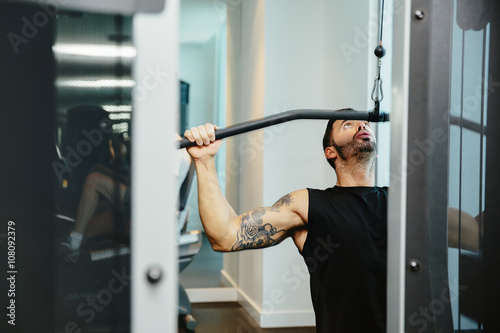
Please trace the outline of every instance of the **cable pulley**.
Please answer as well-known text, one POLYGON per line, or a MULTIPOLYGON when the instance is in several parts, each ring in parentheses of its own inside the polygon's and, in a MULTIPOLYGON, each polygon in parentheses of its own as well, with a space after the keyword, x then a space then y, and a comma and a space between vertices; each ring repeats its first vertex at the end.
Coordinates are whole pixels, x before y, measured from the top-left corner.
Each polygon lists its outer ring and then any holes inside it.
POLYGON ((380 108, 380 103, 383 99, 384 95, 383 94, 381 74, 382 57, 386 54, 386 52, 383 46, 382 40, 383 34, 383 27, 384 5, 384 0, 380 0, 380 20, 379 25, 379 40, 378 44, 375 48, 374 53, 378 59, 377 66, 377 70, 371 95, 371 98, 374 102, 374 111, 375 113, 379 112, 380 108))

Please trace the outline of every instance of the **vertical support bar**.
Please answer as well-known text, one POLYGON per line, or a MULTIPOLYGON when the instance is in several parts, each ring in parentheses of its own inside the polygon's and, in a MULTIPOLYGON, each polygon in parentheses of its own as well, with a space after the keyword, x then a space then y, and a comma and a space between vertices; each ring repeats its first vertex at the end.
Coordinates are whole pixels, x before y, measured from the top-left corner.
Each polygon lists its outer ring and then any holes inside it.
POLYGON ((447 241, 448 169, 448 121, 450 86, 451 40, 453 4, 451 0, 423 0, 412 2, 411 15, 408 115, 407 149, 406 248, 405 332, 452 332, 452 326, 447 263, 448 252, 447 241))
POLYGON ((390 175, 390 185, 388 209, 388 275, 387 302, 387 333, 404 333, 405 315, 405 260, 406 238, 406 213, 407 173, 406 163, 407 157, 408 98, 409 92, 410 28, 410 3, 405 1, 401 5, 401 9, 393 18, 393 37, 392 80, 391 142, 390 175))
POLYGON ((404 2, 402 14, 394 17, 393 103, 391 117, 391 187, 389 201, 388 285, 388 332, 447 332, 452 330, 451 313, 449 302, 447 264, 447 222, 448 122, 449 98, 451 26, 452 1, 421 0, 423 1, 404 2), (414 262, 418 265, 411 270, 409 262, 414 262))
POLYGON ((133 93, 134 109, 132 123, 132 272, 132 332, 137 333, 148 332, 177 333, 178 263, 177 240, 175 234, 175 205, 177 201, 177 195, 174 191, 174 134, 176 130, 179 96, 179 87, 177 75, 178 61, 178 32, 179 0, 168 0, 163 12, 156 14, 138 14, 134 17, 133 36, 138 55, 134 65, 134 77, 136 84, 133 93), (161 279, 156 283, 150 283, 147 278, 148 269, 157 267, 162 273, 161 279))

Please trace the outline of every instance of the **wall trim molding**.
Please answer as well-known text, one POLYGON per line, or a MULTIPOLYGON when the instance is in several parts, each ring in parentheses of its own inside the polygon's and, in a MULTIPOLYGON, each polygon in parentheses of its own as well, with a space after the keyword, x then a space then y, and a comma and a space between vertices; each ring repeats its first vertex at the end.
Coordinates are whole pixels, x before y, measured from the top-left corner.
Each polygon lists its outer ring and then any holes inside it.
POLYGON ((237 302, 237 292, 236 288, 228 287, 217 287, 215 288, 187 288, 186 291, 187 294, 191 303, 203 303, 230 302, 237 302))
POLYGON ((262 328, 296 327, 315 327, 315 315, 313 310, 305 311, 273 311, 273 309, 264 309, 260 307, 244 293, 241 289, 238 289, 238 301, 252 319, 262 328))

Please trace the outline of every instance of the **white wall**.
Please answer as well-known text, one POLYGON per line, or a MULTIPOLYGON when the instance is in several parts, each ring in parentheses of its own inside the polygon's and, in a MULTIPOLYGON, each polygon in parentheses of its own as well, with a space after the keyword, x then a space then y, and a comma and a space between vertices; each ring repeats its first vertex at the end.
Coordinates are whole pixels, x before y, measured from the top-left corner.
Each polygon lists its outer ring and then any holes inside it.
MULTIPOLYGON (((330 109, 349 107, 361 110, 371 109, 373 105, 367 92, 371 93, 376 57, 372 54, 376 43, 376 32, 367 34, 365 44, 357 44, 358 29, 364 29, 378 7, 369 6, 362 0, 345 2, 324 0, 303 1, 299 0, 247 0, 228 12, 228 124, 296 108, 321 108, 330 109), (357 47, 357 51, 347 57, 343 48, 347 43, 357 47)), ((228 142, 228 159, 239 164, 238 172, 233 175, 227 193, 230 201, 239 213, 263 205, 271 205, 284 194, 305 187, 326 188, 335 185, 335 174, 323 156, 321 141, 327 121, 298 121, 272 127, 228 142)), ((306 266, 290 239, 277 247, 240 253, 236 279, 244 307, 262 327, 277 327, 314 325, 314 316, 310 299, 309 286, 306 266)))
POLYGON ((216 53, 216 37, 215 35, 205 43, 184 43, 180 45, 180 69, 179 78, 184 81, 190 84, 190 93, 188 117, 188 128, 209 122, 214 122, 215 118, 214 109, 216 93, 216 82, 215 71, 216 61, 215 57, 216 53))
MULTIPOLYGON (((265 0, 254 0, 241 2, 242 15, 240 20, 241 26, 241 60, 239 69, 240 75, 240 81, 238 86, 241 90, 239 94, 239 102, 232 111, 239 116, 235 119, 239 122, 244 120, 260 118, 264 115, 264 76, 265 70, 264 45, 264 26, 265 0)), ((241 213, 262 205, 263 187, 263 158, 262 131, 257 131, 239 137, 237 141, 236 154, 233 158, 239 162, 239 177, 237 201, 241 213)), ((264 295, 262 291, 265 279, 262 273, 263 267, 263 251, 248 251, 239 253, 238 286, 244 298, 241 299, 249 310, 253 309, 260 312, 264 295)), ((259 322, 255 312, 251 312, 255 319, 259 322)))
MULTIPOLYGON (((243 51, 242 30, 241 18, 242 14, 241 7, 237 7, 236 10, 228 11, 227 20, 227 55, 226 110, 226 123, 230 125, 238 122, 240 115, 239 111, 241 90, 240 86, 241 76, 241 60, 243 51)), ((236 212, 240 212, 238 197, 240 180, 239 173, 240 155, 237 149, 240 137, 236 137, 225 141, 224 145, 221 149, 225 148, 226 156, 226 172, 224 176, 225 190, 225 194, 228 201, 236 212)), ((237 286, 239 267, 239 253, 224 254, 223 261, 223 276, 225 276, 237 286)))
MULTIPOLYGON (((326 26, 325 1, 280 0, 266 2, 265 40, 266 44, 266 61, 265 114, 269 115, 290 109, 305 108, 333 108, 331 104, 326 102, 328 98, 324 83, 329 74, 324 65, 328 60, 325 40, 330 33, 326 26)), ((304 121, 292 122, 266 129, 266 143, 264 151, 264 205, 271 205, 283 195, 292 191, 307 187, 326 188, 335 184, 334 172, 323 157, 322 138, 327 121, 304 121)), ((285 325, 293 326, 314 325, 314 314, 310 297, 309 280, 306 264, 290 238, 278 247, 264 250, 264 260, 263 265, 265 282, 262 291, 264 296, 263 313, 261 317, 261 324, 266 327, 285 325)))

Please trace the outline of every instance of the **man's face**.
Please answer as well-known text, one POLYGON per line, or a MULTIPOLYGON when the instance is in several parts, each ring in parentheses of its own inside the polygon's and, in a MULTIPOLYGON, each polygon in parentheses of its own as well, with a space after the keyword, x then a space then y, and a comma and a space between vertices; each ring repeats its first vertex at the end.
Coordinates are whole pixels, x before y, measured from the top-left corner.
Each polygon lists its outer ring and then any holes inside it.
POLYGON ((333 145, 339 158, 345 160, 351 157, 360 157, 366 153, 376 152, 376 141, 369 122, 368 121, 348 120, 338 120, 333 125, 332 137, 333 145))

